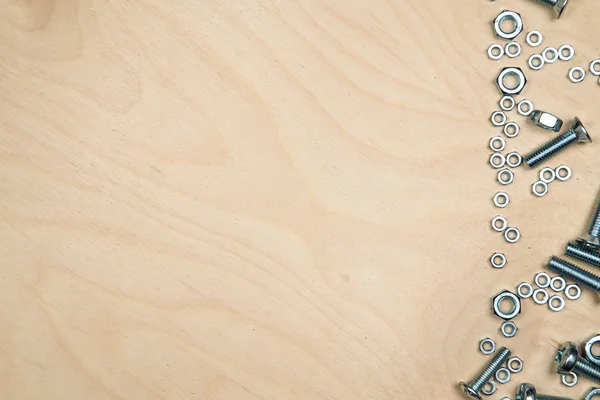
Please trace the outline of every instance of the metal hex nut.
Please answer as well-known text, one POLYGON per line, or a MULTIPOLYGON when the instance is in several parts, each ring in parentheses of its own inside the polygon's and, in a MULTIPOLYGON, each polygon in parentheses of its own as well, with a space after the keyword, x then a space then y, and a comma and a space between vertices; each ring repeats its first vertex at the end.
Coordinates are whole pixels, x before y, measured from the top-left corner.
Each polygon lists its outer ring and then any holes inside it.
POLYGON ((599 398, 600 396, 600 388, 591 388, 586 394, 584 398, 584 400, 592 400, 598 396, 599 398))
POLYGON ((507 290, 504 290, 492 298, 492 308, 494 315, 495 315, 507 321, 513 319, 521 313, 521 301, 519 297, 515 294, 507 290), (507 312, 502 311, 500 304, 503 300, 507 300, 512 302, 513 306, 511 310, 507 312))
POLYGON ((561 119, 550 113, 544 111, 538 110, 534 110, 530 116, 530 121, 535 125, 543 129, 550 130, 555 132, 559 132, 562 128, 563 122, 561 119))
POLYGON ((522 69, 518 67, 504 67, 501 71, 496 80, 497 85, 499 89, 503 95, 517 95, 521 93, 527 84, 527 80, 525 75, 522 69), (504 80, 510 76, 514 76, 516 78, 517 82, 516 86, 512 87, 507 86, 504 80))
POLYGON ((504 10, 497 16, 493 22, 494 29, 496 36, 502 39, 508 40, 512 40, 518 36, 522 32, 523 28, 523 22, 522 18, 520 14, 516 12, 508 10, 504 10), (504 20, 512 21, 514 25, 512 30, 507 32, 502 29, 501 25, 504 20))

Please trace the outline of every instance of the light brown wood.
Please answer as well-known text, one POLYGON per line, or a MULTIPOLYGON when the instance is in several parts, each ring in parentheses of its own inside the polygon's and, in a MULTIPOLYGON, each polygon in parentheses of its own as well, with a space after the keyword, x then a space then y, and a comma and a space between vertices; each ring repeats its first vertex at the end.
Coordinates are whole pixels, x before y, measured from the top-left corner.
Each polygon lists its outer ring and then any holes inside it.
MULTIPOLYGON (((527 0, 416 1, 396 0, 98 1, 4 0, 0 11, 0 399, 19 399, 459 399, 458 381, 471 378, 487 359, 476 350, 481 337, 490 336, 525 360, 525 369, 495 395, 513 395, 517 384, 529 380, 545 393, 578 396, 590 385, 583 379, 575 389, 566 390, 551 369, 557 343, 567 340, 579 341, 599 329, 598 300, 588 291, 559 314, 525 301, 516 339, 501 339, 498 320, 490 314, 490 296, 534 277, 551 254, 562 254, 565 243, 580 234, 600 186, 598 144, 581 146, 548 163, 571 165, 575 176, 567 183, 552 183, 549 195, 538 200, 529 191, 538 171, 518 168, 508 209, 498 212, 490 199, 501 187, 488 163, 488 139, 501 132, 488 122, 500 96, 493 82, 502 65, 522 65, 530 81, 521 97, 566 119, 578 115, 600 140, 600 86, 592 75, 576 86, 565 77, 571 65, 588 66, 598 55, 597 0, 572 1, 562 20, 556 21, 549 10, 527 0), (490 22, 504 7, 522 12, 526 29, 544 32, 544 46, 533 50, 525 44, 520 58, 489 61, 485 50, 494 40, 490 22), (536 73, 525 68, 528 55, 545 47, 571 43, 578 53, 572 62, 557 62, 536 73), (490 230, 490 219, 500 213, 521 230, 522 241, 512 246, 490 230), (505 251, 510 262, 504 270, 492 270, 487 259, 495 251, 505 251)), ((506 148, 524 153, 550 136, 511 112, 523 130, 506 148)))

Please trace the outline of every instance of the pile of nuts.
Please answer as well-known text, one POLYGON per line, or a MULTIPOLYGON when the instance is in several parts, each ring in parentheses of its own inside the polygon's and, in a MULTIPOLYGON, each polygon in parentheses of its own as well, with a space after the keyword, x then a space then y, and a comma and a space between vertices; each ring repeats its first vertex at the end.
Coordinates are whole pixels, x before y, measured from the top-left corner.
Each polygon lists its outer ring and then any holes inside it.
MULTIPOLYGON (((523 156, 515 151, 502 154, 507 147, 507 141, 519 135, 521 129, 515 121, 509 121, 506 113, 515 109, 521 115, 527 117, 533 126, 556 133, 561 132, 564 120, 551 113, 534 108, 533 103, 525 98, 517 102, 514 96, 521 95, 527 84, 526 75, 520 67, 506 67, 501 70, 496 80, 501 96, 498 110, 491 114, 491 124, 502 129, 503 136, 499 135, 492 137, 488 143, 492 153, 489 158, 490 165, 497 170, 497 181, 504 186, 510 185, 516 176, 512 169, 524 164, 533 169, 576 143, 588 143, 592 141, 587 130, 578 118, 574 117, 569 129, 523 156)), ((499 329, 506 340, 517 335, 518 328, 514 320, 521 312, 523 301, 530 298, 538 305, 547 305, 550 310, 560 313, 566 306, 565 298, 571 301, 579 299, 582 293, 582 287, 600 293, 600 276, 565 259, 553 256, 546 266, 554 275, 543 272, 537 273, 532 282, 521 282, 514 290, 503 290, 491 299, 492 313, 503 321, 499 329)), ((497 383, 502 384, 509 382, 512 375, 523 370, 523 361, 517 357, 511 357, 511 351, 505 347, 496 350, 496 344, 490 337, 480 340, 479 347, 482 354, 493 356, 472 381, 460 383, 461 389, 468 398, 481 399, 481 395, 493 395, 497 389, 497 383)), ((565 386, 575 386, 579 377, 588 379, 600 384, 600 355, 594 354, 591 347, 600 343, 600 333, 593 336, 583 343, 580 350, 573 342, 567 342, 560 347, 555 358, 555 368, 565 386)), ((505 55, 514 60, 523 52, 523 47, 516 40, 523 30, 524 24, 521 15, 515 11, 504 10, 492 21, 493 29, 498 38, 508 41, 505 46, 495 43, 488 48, 488 57, 496 61, 505 55), (507 21, 512 22, 512 29, 508 31, 502 25, 507 21)), ((596 268, 600 268, 600 201, 598 201, 588 230, 584 236, 566 245, 565 255, 596 268)), ((559 61, 571 61, 576 53, 573 45, 565 44, 557 48, 548 46, 538 54, 532 54, 527 61, 530 69, 536 71, 542 69, 543 65, 559 61)), ((540 198, 548 193, 548 185, 556 180, 567 181, 572 177, 572 169, 563 164, 556 167, 545 166, 539 170, 539 180, 532 185, 532 194, 540 198)), ((521 236, 519 229, 510 225, 505 217, 498 215, 491 220, 491 229, 502 234, 507 243, 517 243, 521 236)), ((516 400, 563 400, 568 399, 537 394, 536 388, 528 382, 520 385, 516 394, 516 400)), ((500 209, 506 208, 511 201, 507 191, 498 191, 493 198, 494 205, 500 209)), ((532 48, 542 45, 543 35, 537 30, 531 30, 526 36, 526 44, 532 48)), ((489 261, 494 269, 502 269, 508 264, 505 253, 494 252, 489 261)), ((541 3, 553 8, 559 18, 567 4, 567 0, 536 0, 541 3)), ((573 83, 584 81, 586 72, 582 67, 576 66, 569 70, 568 77, 573 83)), ((600 387, 591 387, 583 400, 600 399, 600 387)), ((600 76, 600 58, 591 62, 589 70, 594 75, 600 76)), ((509 396, 501 400, 510 400, 509 396)))

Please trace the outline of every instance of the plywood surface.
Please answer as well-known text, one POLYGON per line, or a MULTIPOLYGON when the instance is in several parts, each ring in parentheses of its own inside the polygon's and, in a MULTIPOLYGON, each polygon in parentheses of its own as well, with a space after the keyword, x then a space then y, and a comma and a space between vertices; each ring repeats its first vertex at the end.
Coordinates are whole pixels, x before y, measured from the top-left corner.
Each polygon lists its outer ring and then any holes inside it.
MULTIPOLYGON (((539 200, 529 193, 538 171, 517 169, 509 207, 501 212, 524 235, 518 244, 509 246, 488 225, 497 212, 490 199, 501 188, 488 164, 488 139, 501 132, 488 122, 500 96, 492 81, 504 64, 524 66, 533 50, 525 45, 521 58, 489 61, 485 50, 494 41, 490 22, 503 7, 522 12, 527 30, 542 30, 545 45, 572 44, 578 53, 573 61, 549 65, 538 73, 525 69, 530 81, 522 96, 570 121, 577 114, 600 140, 600 87, 592 75, 577 86, 566 80, 568 68, 598 58, 597 0, 574 0, 560 22, 538 4, 522 0, 417 1, 397 0, 102 1, 0 0, 0 399, 362 399, 460 399, 457 381, 471 378, 486 358, 477 351, 477 340, 489 335, 524 359, 526 369, 495 395, 513 395, 517 383, 530 380, 543 392, 579 396, 590 383, 566 391, 550 368, 558 342, 580 340, 599 329, 598 299, 589 292, 559 314, 527 301, 515 339, 502 339, 490 310, 490 295, 532 278, 551 254, 561 254, 566 241, 580 235, 600 184, 598 144, 579 146, 548 164, 570 164, 575 175, 569 182, 551 184, 549 195, 539 200), (505 270, 491 270, 487 260, 493 251, 505 251, 509 261, 505 270)), ((512 112, 522 131, 506 148, 524 153, 549 137, 512 112)))

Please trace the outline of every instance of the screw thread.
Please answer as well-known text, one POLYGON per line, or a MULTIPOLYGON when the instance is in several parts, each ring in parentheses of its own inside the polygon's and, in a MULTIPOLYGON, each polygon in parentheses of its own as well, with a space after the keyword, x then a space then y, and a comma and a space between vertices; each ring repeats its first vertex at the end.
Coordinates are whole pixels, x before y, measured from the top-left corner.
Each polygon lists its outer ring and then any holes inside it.
POLYGON ((556 5, 557 1, 558 0, 533 0, 536 2, 545 6, 552 8, 556 5))
POLYGON ((502 366, 507 360, 510 357, 511 353, 506 347, 501 347, 497 352, 491 361, 483 367, 483 368, 469 386, 478 393, 483 387, 494 375, 502 366))
POLYGON ((543 395, 537 394, 535 398, 537 400, 574 400, 571 398, 556 396, 543 395))
POLYGON ((596 237, 600 236, 600 201, 598 201, 595 208, 594 212, 592 215, 588 231, 588 234, 591 236, 596 237))
POLYGON ((584 376, 596 382, 596 383, 600 383, 600 368, 595 366, 591 363, 585 359, 579 358, 576 363, 573 369, 573 373, 584 376))
POLYGON ((548 269, 560 275, 564 278, 571 280, 596 292, 600 293, 600 277, 569 262, 563 259, 553 256, 547 265, 548 269))
POLYGON ((586 263, 593 266, 600 268, 600 253, 594 251, 585 246, 579 244, 573 243, 568 243, 565 253, 568 256, 576 259, 586 263))
POLYGON ((557 136, 531 152, 524 157, 527 164, 530 168, 532 168, 544 161, 554 156, 566 148, 573 143, 577 142, 578 138, 577 134, 574 130, 570 130, 557 136))

